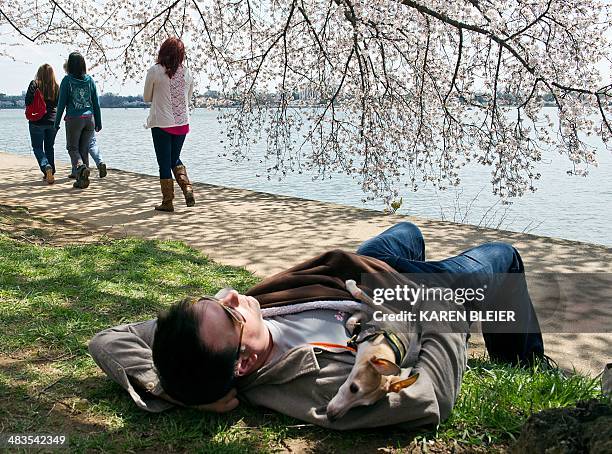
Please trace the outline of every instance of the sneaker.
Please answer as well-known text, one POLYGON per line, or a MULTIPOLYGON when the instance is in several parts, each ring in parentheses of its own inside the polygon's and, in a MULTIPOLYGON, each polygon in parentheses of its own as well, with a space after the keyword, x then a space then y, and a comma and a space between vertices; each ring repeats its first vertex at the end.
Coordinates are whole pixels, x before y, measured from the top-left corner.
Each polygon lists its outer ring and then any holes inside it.
POLYGON ((103 178, 107 176, 107 168, 105 163, 103 162, 102 162, 98 165, 99 177, 99 178, 103 178))
POLYGON ((70 179, 76 179, 76 175, 73 173, 71 173, 66 176, 70 179))
POLYGON ((75 188, 84 189, 88 187, 90 182, 89 181, 90 171, 87 166, 83 164, 77 168, 76 175, 76 180, 73 186, 75 188))
POLYGON ((53 184, 54 182, 53 168, 49 165, 47 165, 44 171, 47 183, 49 184, 53 184))

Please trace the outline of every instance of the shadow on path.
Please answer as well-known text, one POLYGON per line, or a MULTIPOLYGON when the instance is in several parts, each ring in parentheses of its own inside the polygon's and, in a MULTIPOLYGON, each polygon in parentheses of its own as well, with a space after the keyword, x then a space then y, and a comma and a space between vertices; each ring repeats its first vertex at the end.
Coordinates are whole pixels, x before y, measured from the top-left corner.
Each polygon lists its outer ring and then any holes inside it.
MULTIPOLYGON (((50 218, 65 219, 109 230, 111 234, 124 234, 148 238, 181 240, 205 253, 221 263, 245 267, 261 276, 282 270, 302 260, 332 248, 355 250, 361 242, 400 221, 409 220, 421 228, 426 239, 428 259, 443 259, 486 241, 504 241, 513 244, 523 255, 527 273, 612 273, 612 249, 592 244, 403 216, 385 215, 381 212, 245 190, 201 184, 194 184, 197 206, 185 208, 180 190, 176 185, 175 214, 156 213, 152 206, 160 201, 159 183, 155 177, 111 169, 107 178, 100 180, 93 174, 90 187, 84 191, 72 189, 72 180, 61 178, 53 185, 43 184, 33 158, 0 152, 0 203, 27 206, 33 214, 50 218)), ((548 352, 564 367, 599 373, 609 358, 612 334, 553 335, 548 333, 545 337, 548 352)), ((69 170, 58 168, 59 176, 69 170)))

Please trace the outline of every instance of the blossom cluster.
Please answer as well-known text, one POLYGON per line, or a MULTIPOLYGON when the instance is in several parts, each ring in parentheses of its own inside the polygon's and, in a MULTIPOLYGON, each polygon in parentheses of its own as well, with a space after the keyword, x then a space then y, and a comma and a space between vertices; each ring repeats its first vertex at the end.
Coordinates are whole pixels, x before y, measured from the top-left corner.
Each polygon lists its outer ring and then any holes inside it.
POLYGON ((227 124, 224 155, 230 159, 251 159, 253 145, 263 139, 266 144, 265 161, 269 177, 295 171, 314 171, 323 178, 340 171, 357 179, 367 199, 381 197, 389 203, 405 185, 415 190, 428 183, 442 189, 461 184, 460 170, 471 161, 491 168, 491 190, 506 202, 536 188, 539 174, 534 170, 544 151, 555 149, 567 159, 570 172, 583 175, 597 161, 596 150, 584 138, 596 134, 608 144, 612 131, 608 117, 611 101, 610 71, 600 75, 601 64, 610 54, 610 12, 606 4, 595 0, 528 0, 517 2, 498 0, 244 0, 163 0, 145 3, 139 0, 70 1, 40 0, 33 3, 20 0, 1 5, 0 30, 38 43, 61 43, 82 49, 94 66, 103 66, 110 77, 141 78, 154 59, 160 43, 168 36, 180 36, 187 44, 189 66, 199 79, 235 101, 239 108, 220 111, 219 119, 227 124))

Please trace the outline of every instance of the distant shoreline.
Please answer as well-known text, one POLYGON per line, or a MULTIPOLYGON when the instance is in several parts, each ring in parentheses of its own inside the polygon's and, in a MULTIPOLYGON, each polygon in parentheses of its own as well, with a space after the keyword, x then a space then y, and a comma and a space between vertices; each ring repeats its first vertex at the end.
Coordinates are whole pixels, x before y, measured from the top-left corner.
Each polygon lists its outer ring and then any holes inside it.
MULTIPOLYGON (((103 109, 147 109, 150 107, 146 106, 147 107, 139 106, 118 106, 108 107, 104 106, 106 107, 100 107, 103 109)), ((24 107, 14 106, 16 107, 0 107, 0 110, 24 110, 24 107)))

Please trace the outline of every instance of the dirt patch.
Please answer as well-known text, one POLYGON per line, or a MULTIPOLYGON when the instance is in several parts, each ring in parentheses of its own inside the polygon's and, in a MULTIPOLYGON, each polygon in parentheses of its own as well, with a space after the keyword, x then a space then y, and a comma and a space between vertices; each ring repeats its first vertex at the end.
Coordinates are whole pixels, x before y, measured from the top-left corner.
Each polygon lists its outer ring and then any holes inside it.
MULTIPOLYGON (((387 439, 375 439, 373 440, 360 440, 349 449, 352 454, 366 454, 370 453, 399 454, 407 453, 414 454, 439 454, 498 453, 507 452, 507 445, 501 445, 478 446, 452 442, 413 440, 408 444, 401 448, 395 448, 388 445, 394 445, 387 439)), ((343 445, 337 446, 334 442, 330 443, 323 439, 320 441, 316 441, 299 438, 288 438, 283 440, 282 444, 286 452, 297 453, 320 454, 331 454, 337 452, 348 452, 347 446, 343 445)))
POLYGON ((580 402, 574 407, 562 408, 545 410, 531 416, 525 424, 515 445, 512 449, 512 453, 555 453, 562 454, 585 453, 612 453, 612 404, 590 400, 588 401, 580 402))
POLYGON ((26 206, 10 206, 0 204, 0 233, 16 240, 38 245, 62 246, 72 244, 94 243, 102 241, 108 238, 117 238, 116 232, 95 228, 90 225, 85 227, 73 222, 65 220, 50 220, 32 215, 26 206))

